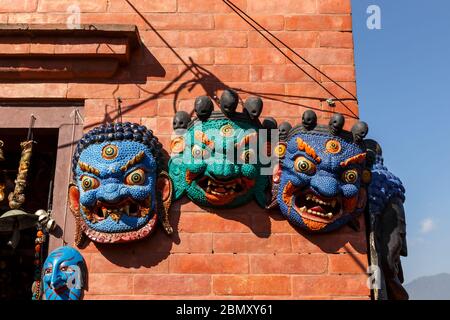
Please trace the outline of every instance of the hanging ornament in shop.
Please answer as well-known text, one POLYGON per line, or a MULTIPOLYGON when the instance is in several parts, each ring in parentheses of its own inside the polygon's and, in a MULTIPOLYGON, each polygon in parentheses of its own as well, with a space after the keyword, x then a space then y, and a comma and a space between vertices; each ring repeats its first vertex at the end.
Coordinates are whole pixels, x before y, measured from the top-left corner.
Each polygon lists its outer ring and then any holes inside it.
MULTIPOLYGON (((0 202, 2 202, 5 198, 5 189, 6 187, 4 182, 0 181, 0 202)), ((4 143, 1 139, 0 142, 0 161, 4 161, 5 160, 3 150, 4 143)))
POLYGON ((5 160, 3 150, 4 143, 1 139, 0 142, 0 161, 4 161, 5 160))
POLYGON ((34 281, 32 287, 32 300, 41 300, 41 283, 42 269, 41 267, 43 263, 42 259, 43 257, 43 252, 44 246, 47 236, 44 232, 41 226, 36 227, 38 230, 36 235, 35 244, 34 262, 35 268, 34 281))
POLYGON ((17 179, 16 177, 14 191, 10 193, 8 197, 10 209, 18 209, 24 204, 25 200, 25 189, 27 185, 27 180, 28 172, 31 162, 33 144, 34 144, 32 131, 36 118, 31 114, 30 126, 28 131, 27 140, 20 144, 22 152, 18 170, 17 179))
MULTIPOLYGON (((30 167, 32 154, 32 147, 35 142, 33 139, 33 134, 32 130, 36 119, 32 114, 26 142, 21 143, 22 152, 17 177, 15 181, 15 186, 14 191, 10 193, 8 197, 10 210, 0 215, 0 232, 13 232, 12 236, 8 242, 8 245, 14 249, 17 247, 20 240, 20 231, 22 230, 31 228, 37 225, 49 231, 53 231, 56 226, 55 221, 50 217, 50 213, 44 210, 39 210, 34 214, 30 214, 20 209, 25 201, 25 190, 27 183, 28 171, 30 167)), ((0 141, 0 160, 4 160, 2 148, 4 144, 3 141, 0 141)), ((2 200, 2 192, 3 190, 0 185, 0 200, 2 200)))
POLYGON ((15 182, 15 186, 14 191, 10 193, 8 197, 10 209, 18 209, 24 204, 25 200, 25 190, 27 183, 27 179, 28 171, 30 166, 32 153, 32 148, 34 141, 30 140, 21 143, 22 155, 19 164, 18 174, 15 182))

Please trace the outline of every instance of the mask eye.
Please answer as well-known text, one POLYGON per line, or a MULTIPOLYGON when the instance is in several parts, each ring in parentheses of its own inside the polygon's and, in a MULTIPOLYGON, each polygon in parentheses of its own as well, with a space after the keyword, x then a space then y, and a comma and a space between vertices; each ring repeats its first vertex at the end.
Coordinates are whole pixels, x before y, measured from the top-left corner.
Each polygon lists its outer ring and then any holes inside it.
POLYGON ((145 181, 146 176, 144 170, 142 169, 136 169, 128 175, 125 179, 125 183, 128 185, 142 185, 145 181))
POLYGON ((255 163, 256 159, 256 157, 255 153, 253 149, 249 149, 244 151, 241 153, 241 160, 245 163, 255 163))
POLYGON ((197 145, 194 145, 192 148, 192 156, 196 159, 205 159, 209 158, 210 154, 208 151, 204 149, 197 145))
POLYGON ((352 169, 344 172, 342 176, 342 179, 344 182, 352 184, 356 182, 358 178, 358 173, 356 170, 352 169))
POLYGON ((66 266, 62 266, 61 265, 60 270, 64 272, 68 270, 68 267, 66 266))
POLYGON ((97 179, 89 176, 82 176, 81 179, 81 184, 84 191, 86 191, 94 189, 98 187, 100 183, 99 182, 97 179))
POLYGON ((46 268, 44 272, 44 274, 46 274, 47 275, 52 273, 52 268, 50 267, 48 268, 46 268))
POLYGON ((294 165, 294 169, 299 172, 302 173, 309 175, 313 175, 316 171, 316 165, 309 160, 304 157, 299 157, 295 160, 294 165))

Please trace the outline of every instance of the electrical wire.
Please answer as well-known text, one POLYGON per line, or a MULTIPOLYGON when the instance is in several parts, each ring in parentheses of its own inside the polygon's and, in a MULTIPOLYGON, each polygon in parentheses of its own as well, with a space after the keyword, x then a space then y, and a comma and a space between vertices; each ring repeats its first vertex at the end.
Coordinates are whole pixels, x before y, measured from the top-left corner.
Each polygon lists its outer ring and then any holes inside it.
POLYGON ((264 31, 268 33, 268 34, 279 42, 303 61, 324 76, 333 83, 343 90, 349 94, 357 101, 357 97, 333 79, 331 78, 295 51, 289 47, 286 43, 279 39, 270 32, 232 2, 228 0, 221 0, 229 7, 240 17, 248 24, 257 31, 275 48, 282 54, 292 63, 301 70, 312 80, 321 87, 337 101, 338 101, 350 112, 357 118, 359 119, 358 115, 353 112, 344 102, 335 95, 321 83, 299 65, 291 58, 285 53, 272 41, 265 35, 261 32, 264 31), (247 19, 251 20, 256 26, 255 26, 250 22, 247 19), (262 29, 263 30, 258 29, 257 26, 262 29))

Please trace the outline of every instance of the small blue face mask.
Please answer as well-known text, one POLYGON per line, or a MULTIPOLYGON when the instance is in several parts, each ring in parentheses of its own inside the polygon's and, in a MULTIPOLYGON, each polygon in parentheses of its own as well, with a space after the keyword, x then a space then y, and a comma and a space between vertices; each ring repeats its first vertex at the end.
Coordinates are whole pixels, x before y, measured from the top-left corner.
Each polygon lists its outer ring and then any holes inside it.
POLYGON ((84 259, 78 251, 72 247, 64 246, 57 249, 50 253, 43 265, 43 289, 46 300, 81 300, 85 286, 86 274, 86 267, 84 259))

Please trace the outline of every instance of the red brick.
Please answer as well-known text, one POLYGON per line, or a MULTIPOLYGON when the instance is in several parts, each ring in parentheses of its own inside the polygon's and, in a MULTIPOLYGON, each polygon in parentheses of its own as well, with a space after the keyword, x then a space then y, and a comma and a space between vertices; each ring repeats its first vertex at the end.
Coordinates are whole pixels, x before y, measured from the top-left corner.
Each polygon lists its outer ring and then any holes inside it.
MULTIPOLYGON (((126 100, 122 100, 122 116, 132 117, 145 116, 155 116, 156 112, 157 100, 152 100, 148 101, 136 99, 128 99, 126 100)), ((118 111, 118 104, 117 100, 111 99, 90 99, 85 101, 85 108, 87 116, 103 116, 106 114, 113 118, 119 116, 118 111)))
POLYGON ((297 32, 293 31, 271 32, 273 35, 273 37, 266 33, 262 33, 267 37, 263 37, 261 33, 254 31, 250 31, 248 37, 248 47, 274 47, 268 40, 274 43, 277 47, 281 48, 285 47, 281 42, 285 43, 287 47, 296 48, 308 48, 317 47, 319 42, 319 32, 315 31, 309 31, 297 32))
POLYGON ((199 213, 183 212, 180 218, 179 225, 179 231, 190 232, 248 232, 250 229, 250 217, 246 214, 238 214, 230 215, 226 214, 220 215, 212 213, 199 213))
POLYGON ((107 123, 107 119, 103 117, 85 117, 84 120, 84 128, 83 132, 85 133, 91 129, 102 124, 106 124, 107 123))
MULTIPOLYGON (((172 100, 174 99, 159 99, 158 102, 158 109, 157 114, 160 116, 174 116, 177 111, 179 110, 177 106, 178 104, 179 106, 179 102, 172 100), (175 101, 175 106, 176 110, 174 108, 174 103, 175 101)), ((188 105, 188 110, 183 110, 190 112, 193 108, 193 104, 188 105)))
MULTIPOLYGON (((106 115, 102 117, 85 117, 84 120, 84 132, 86 132, 91 129, 102 124, 112 123, 110 122, 113 120, 111 119, 106 115)), ((142 118, 136 117, 131 117, 123 116, 121 120, 123 122, 130 122, 140 124, 142 124, 141 121, 142 118)))
POLYGON ((38 0, 24 0, 18 1, 4 0, 0 0, 0 12, 9 12, 13 13, 20 12, 35 12, 37 8, 37 6, 38 0))
POLYGON ((303 1, 295 0, 285 0, 281 2, 277 1, 247 0, 247 12, 251 14, 254 13, 259 13, 282 14, 308 14, 316 12, 316 0, 301 0, 303 1))
POLYGON ((129 251, 127 252, 122 252, 112 253, 115 261, 111 261, 111 257, 106 257, 101 254, 93 254, 89 270, 90 274, 99 273, 103 274, 106 273, 123 273, 125 267, 128 274, 139 273, 168 273, 168 262, 165 258, 165 255, 160 254, 148 253, 144 255, 137 255, 129 251))
POLYGON ((105 99, 118 98, 116 97, 127 98, 139 98, 139 87, 134 84, 99 84, 77 83, 69 83, 68 87, 67 98, 105 99))
POLYGON ((149 27, 148 23, 139 15, 133 12, 123 13, 105 13, 83 13, 81 16, 81 24, 117 24, 119 20, 121 24, 130 24, 138 26, 141 30, 149 27))
MULTIPOLYGON (((370 294, 365 296, 343 296, 331 297, 331 300, 371 300, 370 294)), ((330 297, 327 297, 327 299, 330 299, 330 297)))
POLYGON ((172 49, 177 53, 175 54, 170 48, 152 48, 151 53, 157 59, 159 63, 164 64, 180 64, 180 57, 185 61, 192 59, 197 63, 202 65, 214 63, 214 50, 210 48, 197 48, 193 49, 187 48, 178 48, 172 49))
POLYGON ((31 42, 29 45, 30 45, 30 53, 35 54, 54 54, 56 45, 49 39, 41 38, 40 40, 31 42))
POLYGON ((304 255, 294 254, 273 254, 271 255, 252 255, 250 258, 250 273, 255 274, 263 273, 264 274, 317 274, 326 273, 328 262, 326 254, 308 254, 304 255))
POLYGON ((141 122, 142 122, 143 126, 144 125, 148 128, 154 131, 155 131, 156 125, 156 119, 158 118, 154 117, 156 118, 142 118, 141 122))
POLYGON ((300 16, 294 16, 286 17, 285 26, 286 30, 321 31, 351 31, 352 23, 351 16, 327 15, 304 15, 300 16))
MULTIPOLYGON (((8 13, 8 23, 13 24, 25 23, 34 24, 66 24, 69 16, 67 12, 52 13, 8 13)), ((90 15, 98 16, 99 14, 82 13, 81 18, 81 23, 85 23, 86 16, 92 16, 90 15)), ((89 21, 86 23, 98 23, 95 21, 89 21)), ((117 22, 117 16, 116 19, 117 22)))
POLYGON ((173 132, 172 125, 173 120, 172 118, 164 117, 158 117, 157 119, 156 132, 164 134, 169 134, 173 132))
MULTIPOLYGON (((201 295, 197 296, 181 295, 155 295, 151 294, 127 295, 90 295, 88 294, 84 296, 84 300, 217 300, 217 296, 205 296, 201 295)), ((237 296, 227 296, 225 297, 220 297, 220 299, 225 300, 247 300, 249 297, 237 296)))
POLYGON ((50 83, 40 82, 38 83, 3 83, 0 87, 0 98, 65 98, 67 94, 67 84, 63 83, 50 83))
POLYGON ((212 15, 200 14, 173 14, 170 18, 165 14, 144 14, 145 17, 151 24, 156 30, 179 30, 183 31, 192 30, 201 30, 214 29, 214 18, 212 15))
POLYGON ((63 54, 79 54, 81 53, 95 55, 95 56, 102 55, 110 56, 113 55, 128 55, 127 47, 128 47, 126 38, 122 39, 104 39, 104 42, 98 44, 96 43, 86 43, 83 41, 89 42, 90 39, 84 38, 82 43, 71 43, 69 40, 67 43, 55 45, 54 50, 54 54, 62 55, 63 54))
POLYGON ((38 7, 38 12, 53 12, 51 13, 59 12, 63 12, 70 13, 69 8, 74 5, 80 9, 80 12, 106 12, 107 0, 98 0, 94 1, 88 0, 79 0, 75 1, 71 0, 57 0, 59 1, 51 0, 40 0, 38 7))
POLYGON ((141 37, 144 43, 148 47, 165 47, 169 46, 175 48, 198 48, 219 47, 217 48, 228 47, 236 48, 241 47, 247 47, 247 32, 241 31, 231 31, 201 30, 203 31, 195 30, 176 32, 163 30, 159 32, 159 36, 152 31, 144 31, 141 33, 141 37))
POLYGON ((304 49, 294 49, 293 48, 294 52, 290 51, 286 53, 293 61, 299 64, 305 63, 299 56, 305 59, 310 63, 316 66, 323 65, 353 65, 354 62, 353 57, 353 50, 345 48, 306 48, 304 49))
POLYGON ((178 253, 211 253, 213 250, 213 235, 209 233, 186 233, 182 232, 177 234, 180 239, 178 243, 174 243, 172 247, 171 252, 178 253))
MULTIPOLYGON (((259 233, 270 233, 275 234, 279 233, 290 234, 296 234, 298 231, 291 225, 287 221, 284 217, 282 217, 280 213, 270 213, 270 215, 266 213, 267 217, 266 219, 262 218, 263 217, 252 216, 252 223, 253 231, 259 233)), ((298 117, 299 115, 295 115, 298 117)))
POLYGON ((182 44, 188 47, 247 47, 247 36, 246 32, 232 31, 220 31, 206 32, 190 31, 192 32, 183 33, 179 45, 182 44))
MULTIPOLYGON (((240 17, 240 16, 233 14, 226 14, 222 15, 217 15, 214 17, 215 25, 215 30, 254 30, 253 27, 240 17)), ((251 17, 260 25, 264 28, 270 31, 283 30, 284 26, 284 16, 280 15, 266 15, 258 16, 260 15, 255 15, 251 17)), ((252 24, 256 26, 253 22, 252 24)), ((260 27, 257 28, 260 29, 260 27)))
MULTIPOLYGON (((226 5, 224 1, 216 1, 194 0, 178 0, 178 12, 209 13, 225 13, 232 12, 232 9, 226 5)), ((245 11, 247 4, 247 0, 233 0, 233 4, 234 4, 241 9, 245 11)))
POLYGON ((25 55, 29 54, 30 50, 30 38, 20 38, 6 37, 1 39, 0 48, 0 55, 10 55, 14 54, 21 55, 25 55))
POLYGON ((139 85, 140 95, 141 98, 150 99, 157 99, 161 97, 175 99, 177 100, 182 99, 194 99, 200 95, 204 95, 214 87, 215 87, 213 83, 202 82, 197 78, 192 78, 192 81, 180 82, 166 82, 162 81, 152 82, 148 82, 144 85, 139 85))
POLYGON ((260 82, 258 81, 267 82, 280 82, 284 83, 295 82, 314 81, 305 73, 305 71, 309 74, 315 79, 318 79, 319 72, 314 69, 310 66, 306 65, 299 65, 299 67, 292 65, 278 65, 256 66, 251 66, 250 72, 251 76, 251 81, 260 82))
POLYGON ((207 68, 216 78, 225 83, 234 82, 243 82, 249 80, 249 66, 245 65, 218 65, 207 68))
POLYGON ((184 212, 196 212, 207 213, 208 211, 189 200, 186 196, 179 201, 175 202, 173 207, 172 208, 177 211, 184 212))
POLYGON ((275 275, 230 275, 217 275, 213 277, 213 290, 214 294, 219 295, 255 296, 264 295, 291 295, 291 287, 289 276, 275 275))
POLYGON ((170 257, 169 268, 169 273, 189 273, 194 274, 198 273, 203 274, 225 274, 232 273, 230 274, 248 273, 249 269, 248 256, 244 255, 228 254, 211 254, 207 255, 201 254, 175 254, 170 257))
POLYGON ((133 294, 133 275, 131 274, 120 273, 116 274, 89 274, 89 287, 88 294, 133 294))
MULTIPOLYGON (((37 61, 36 59, 32 59, 21 61, 20 67, 18 62, 11 65, 5 65, 0 68, 0 73, 2 80, 15 81, 20 80, 25 81, 40 80, 44 79, 49 80, 65 80, 77 78, 86 78, 86 73, 80 73, 81 70, 75 66, 71 70, 67 70, 67 64, 55 62, 48 63, 48 62, 37 61)), ((111 65, 104 66, 105 60, 102 63, 96 66, 97 70, 88 74, 92 78, 102 78, 111 76, 110 69, 111 71, 111 65)))
POLYGON ((359 296, 370 295, 370 291, 367 285, 367 275, 300 275, 298 276, 292 276, 293 294, 297 296, 359 296))
MULTIPOLYGON (((166 0, 162 1, 146 0, 140 0, 138 1, 129 1, 136 9, 139 13, 154 12, 175 12, 177 9, 177 0, 166 0)), ((125 0, 109 0, 109 4, 108 9, 109 12, 135 12, 135 9, 125 0)))
POLYGON ((134 275, 134 294, 147 294, 170 295, 208 295, 211 291, 211 275, 176 275, 173 274, 169 275, 134 275))
POLYGON ((293 252, 304 253, 321 253, 323 252, 332 254, 336 253, 347 252, 366 254, 367 250, 367 246, 365 234, 363 230, 356 232, 347 227, 345 227, 336 232, 328 234, 324 237, 320 234, 305 234, 299 233, 291 237, 293 252))
MULTIPOLYGON (((327 82, 323 82, 322 87, 315 83, 308 83, 286 84, 286 94, 293 96, 306 97, 326 99, 332 97, 328 91, 330 92, 340 99, 348 99, 353 97, 341 88, 333 83, 327 82)), ((356 96, 356 84, 353 82, 342 82, 339 84, 356 96)))
POLYGON ((350 14, 351 12, 351 0, 318 0, 318 13, 323 14, 350 14))
POLYGON ((335 32, 329 31, 331 32, 320 32, 319 39, 320 48, 321 47, 325 47, 344 48, 348 48, 352 49, 353 47, 353 36, 351 32, 335 32))
POLYGON ((269 48, 253 48, 249 49, 239 48, 228 48, 224 49, 216 49, 215 54, 215 64, 233 64, 254 65, 277 64, 282 64, 285 62, 285 58, 282 53, 275 49, 269 48))
MULTIPOLYGON (((336 81, 345 81, 343 82, 350 81, 355 81, 355 70, 353 66, 349 65, 340 65, 336 66, 329 65, 325 66, 322 66, 321 71, 330 78, 336 81)), ((330 81, 323 75, 321 75, 321 80, 324 81, 330 81)))
MULTIPOLYGON (((295 120, 294 123, 300 121, 301 116, 306 109, 321 110, 321 102, 309 99, 296 99, 288 98, 283 101, 270 101, 272 100, 265 101, 265 106, 269 106, 262 111, 261 117, 274 117, 282 122, 284 118, 292 118, 295 120)), ((320 113, 319 118, 320 120, 320 113)))
POLYGON ((328 256, 329 260, 329 273, 348 274, 358 274, 367 272, 368 264, 368 259, 367 255, 363 254, 358 254, 351 252, 347 253, 339 254, 333 254, 328 256))
POLYGON ((227 84, 232 88, 238 91, 242 99, 250 95, 256 95, 260 96, 264 99, 270 99, 270 96, 273 95, 279 98, 285 93, 285 85, 281 83, 273 83, 251 82, 228 82, 227 84))
POLYGON ((167 82, 176 78, 179 74, 179 66, 166 64, 160 68, 154 64, 146 64, 147 62, 150 63, 153 61, 140 61, 145 64, 137 64, 130 66, 129 70, 120 70, 124 73, 117 74, 115 79, 125 81, 131 79, 140 79, 140 81, 145 82, 163 81, 167 82))
POLYGON ((97 253, 99 252, 97 248, 93 242, 89 242, 86 247, 79 251, 83 254, 83 258, 85 254, 97 253))
POLYGON ((223 234, 219 233, 213 235, 213 248, 215 253, 282 253, 291 252, 291 243, 289 235, 276 234, 266 235, 256 235, 252 233, 229 233, 223 234))

